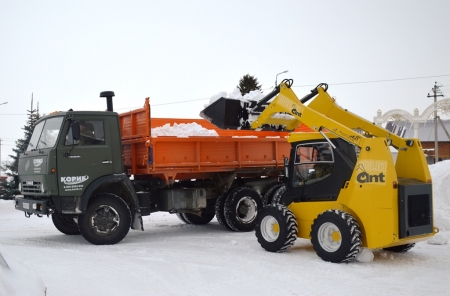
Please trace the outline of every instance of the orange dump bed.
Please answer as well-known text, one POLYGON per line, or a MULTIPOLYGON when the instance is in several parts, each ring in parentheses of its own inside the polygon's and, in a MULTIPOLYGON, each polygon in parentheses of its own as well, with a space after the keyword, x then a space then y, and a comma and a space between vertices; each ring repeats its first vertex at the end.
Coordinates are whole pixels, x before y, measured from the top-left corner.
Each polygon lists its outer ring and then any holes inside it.
POLYGON ((149 99, 147 98, 143 108, 119 114, 124 162, 129 174, 140 175, 152 175, 168 182, 177 180, 194 179, 207 179, 217 175, 217 173, 235 171, 241 176, 250 175, 279 175, 283 168, 284 157, 289 157, 290 146, 286 139, 288 132, 282 132, 239 130, 221 130, 206 120, 200 119, 151 118, 149 99), (187 137, 167 136, 161 136, 155 137, 151 135, 151 129, 169 124, 185 124, 194 122, 207 129, 216 131, 219 136, 191 136, 187 137))

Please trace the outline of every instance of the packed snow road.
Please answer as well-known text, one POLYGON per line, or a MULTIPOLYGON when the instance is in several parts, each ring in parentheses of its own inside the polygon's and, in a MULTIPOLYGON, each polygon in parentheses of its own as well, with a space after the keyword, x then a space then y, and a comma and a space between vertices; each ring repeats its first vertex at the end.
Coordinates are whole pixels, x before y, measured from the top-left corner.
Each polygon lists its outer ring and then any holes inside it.
MULTIPOLYGON (((209 224, 204 226, 186 225, 175 216, 167 213, 157 213, 144 218, 145 231, 131 231, 120 244, 108 246, 97 246, 89 244, 80 236, 63 235, 55 229, 50 218, 25 218, 21 212, 14 210, 13 201, 0 201, 0 251, 11 266, 23 266, 39 274, 47 289, 47 295, 141 295, 145 294, 158 295, 334 295, 450 295, 450 248, 449 244, 433 245, 426 242, 419 243, 407 254, 399 254, 378 250, 374 251, 374 260, 368 263, 354 262, 347 264, 335 264, 322 261, 315 253, 309 240, 300 240, 286 253, 281 254, 265 252, 257 243, 254 233, 237 233, 224 230, 215 219, 209 224)), ((443 231, 438 236, 448 238, 450 231, 443 231)), ((22 278, 17 284, 28 285, 27 280, 22 278)), ((34 295, 43 295, 40 291, 34 295)))

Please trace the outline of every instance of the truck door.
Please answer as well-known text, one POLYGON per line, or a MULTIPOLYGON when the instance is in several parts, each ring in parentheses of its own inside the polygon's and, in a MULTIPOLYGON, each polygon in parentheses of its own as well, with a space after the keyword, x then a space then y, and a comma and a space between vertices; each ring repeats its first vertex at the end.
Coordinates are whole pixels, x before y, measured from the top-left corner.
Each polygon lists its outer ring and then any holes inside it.
POLYGON ((112 152, 111 146, 110 127, 107 120, 101 117, 82 117, 71 120, 67 120, 63 131, 67 131, 60 141, 57 154, 57 175, 59 194, 61 196, 77 196, 81 195, 87 186, 99 177, 107 175, 113 174, 112 152), (74 140, 72 136, 72 122, 79 121, 81 136, 79 140, 74 140))

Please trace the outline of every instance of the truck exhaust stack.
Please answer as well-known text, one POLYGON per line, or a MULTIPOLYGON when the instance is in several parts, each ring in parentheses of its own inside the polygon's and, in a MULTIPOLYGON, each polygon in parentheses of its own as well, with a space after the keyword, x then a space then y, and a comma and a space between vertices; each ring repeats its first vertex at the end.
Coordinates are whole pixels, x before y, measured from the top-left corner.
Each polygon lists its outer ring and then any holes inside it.
POLYGON ((100 97, 106 97, 107 103, 107 111, 112 112, 113 112, 113 106, 112 97, 116 96, 115 95, 113 91, 105 91, 100 93, 100 97))

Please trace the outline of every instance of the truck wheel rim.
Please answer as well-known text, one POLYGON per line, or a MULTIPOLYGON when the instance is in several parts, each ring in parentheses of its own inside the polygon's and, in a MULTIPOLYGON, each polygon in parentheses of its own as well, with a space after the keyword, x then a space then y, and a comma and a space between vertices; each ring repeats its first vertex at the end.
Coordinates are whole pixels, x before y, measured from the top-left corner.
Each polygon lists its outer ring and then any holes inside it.
POLYGON ((340 247, 342 242, 342 238, 341 233, 338 227, 334 224, 330 222, 327 222, 322 224, 319 228, 318 233, 318 241, 320 245, 325 251, 329 252, 333 252, 337 251, 340 247))
POLYGON ((267 216, 262 219, 260 226, 261 233, 264 239, 268 242, 273 242, 278 239, 279 233, 279 225, 277 220, 272 216, 267 216))
POLYGON ((101 205, 95 209, 94 214, 92 217, 92 225, 96 232, 103 234, 109 234, 115 231, 118 227, 120 223, 120 217, 117 211, 113 208, 107 205, 101 205))
POLYGON ((237 204, 236 209, 236 216, 239 221, 243 223, 250 223, 256 218, 257 212, 257 205, 255 201, 252 198, 248 197, 242 197, 237 204))

